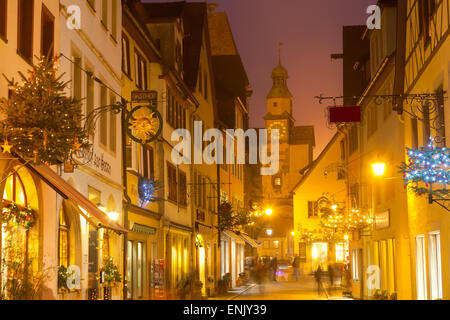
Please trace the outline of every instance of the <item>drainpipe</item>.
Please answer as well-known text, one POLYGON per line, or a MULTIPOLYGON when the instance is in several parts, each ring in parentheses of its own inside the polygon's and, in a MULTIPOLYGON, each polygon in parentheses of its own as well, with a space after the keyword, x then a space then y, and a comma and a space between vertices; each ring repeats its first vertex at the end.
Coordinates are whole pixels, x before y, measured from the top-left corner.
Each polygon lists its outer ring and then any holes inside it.
MULTIPOLYGON (((126 122, 126 102, 122 101, 124 105, 121 112, 121 118, 122 148, 122 169, 123 189, 123 193, 125 206, 123 208, 123 225, 125 229, 128 229, 128 211, 131 204, 131 200, 128 194, 127 187, 127 179, 126 156, 126 122)), ((123 300, 127 300, 127 263, 127 250, 128 238, 127 233, 124 233, 123 238, 123 300)))

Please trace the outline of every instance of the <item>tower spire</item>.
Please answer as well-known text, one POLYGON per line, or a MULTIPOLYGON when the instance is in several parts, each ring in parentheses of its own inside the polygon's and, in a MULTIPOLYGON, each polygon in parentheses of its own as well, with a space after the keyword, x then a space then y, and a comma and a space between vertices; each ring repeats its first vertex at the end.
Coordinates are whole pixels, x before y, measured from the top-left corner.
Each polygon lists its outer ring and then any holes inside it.
POLYGON ((284 44, 281 42, 279 42, 278 51, 279 65, 281 65, 281 46, 284 44))
POLYGON ((286 69, 281 65, 281 48, 283 44, 282 42, 279 42, 278 47, 278 66, 275 67, 272 72, 271 77, 273 81, 273 85, 271 90, 266 98, 280 98, 284 97, 288 98, 292 98, 292 94, 289 91, 287 85, 288 73, 286 69))

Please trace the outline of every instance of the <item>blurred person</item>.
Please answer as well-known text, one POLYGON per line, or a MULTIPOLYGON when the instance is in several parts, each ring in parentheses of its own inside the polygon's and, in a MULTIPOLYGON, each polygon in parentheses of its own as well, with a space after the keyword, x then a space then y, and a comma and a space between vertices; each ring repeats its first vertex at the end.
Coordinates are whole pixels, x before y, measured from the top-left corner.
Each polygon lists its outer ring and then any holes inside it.
POLYGON ((300 280, 299 279, 299 271, 300 263, 300 259, 298 255, 296 255, 294 259, 292 264, 294 269, 294 273, 296 281, 300 280))
POLYGON ((272 276, 272 280, 276 282, 277 280, 278 263, 277 257, 274 257, 271 262, 272 276))
POLYGON ((320 297, 321 290, 321 286, 322 270, 320 263, 316 271, 315 272, 315 278, 317 285, 318 294, 320 297))
POLYGON ((334 265, 331 263, 329 263, 328 266, 328 272, 330 283, 330 287, 332 288, 334 284, 335 270, 334 265))

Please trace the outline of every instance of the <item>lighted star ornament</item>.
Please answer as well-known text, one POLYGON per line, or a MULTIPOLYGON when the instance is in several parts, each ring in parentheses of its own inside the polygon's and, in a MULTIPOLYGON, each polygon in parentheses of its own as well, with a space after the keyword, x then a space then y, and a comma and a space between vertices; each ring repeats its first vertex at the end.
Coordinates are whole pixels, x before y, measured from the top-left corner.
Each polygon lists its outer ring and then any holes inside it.
POLYGON ((12 147, 14 146, 9 144, 8 140, 5 140, 3 145, 1 145, 1 146, 3 150, 3 152, 10 153, 11 153, 11 151, 12 147))

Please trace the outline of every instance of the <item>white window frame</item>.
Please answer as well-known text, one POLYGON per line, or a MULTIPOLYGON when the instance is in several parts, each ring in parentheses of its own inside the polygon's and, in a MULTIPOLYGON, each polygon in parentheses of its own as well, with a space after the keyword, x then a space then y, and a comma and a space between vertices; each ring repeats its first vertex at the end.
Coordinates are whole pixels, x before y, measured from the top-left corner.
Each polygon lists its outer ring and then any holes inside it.
POLYGON ((423 235, 419 235, 415 237, 415 244, 416 274, 416 286, 417 300, 427 300, 427 277, 426 275, 427 271, 426 269, 427 265, 426 261, 425 236, 423 235))
POLYGON ((440 231, 436 231, 428 233, 428 237, 429 243, 428 242, 429 271, 430 293, 430 300, 442 299, 443 297, 441 261, 441 252, 440 235, 440 231))

